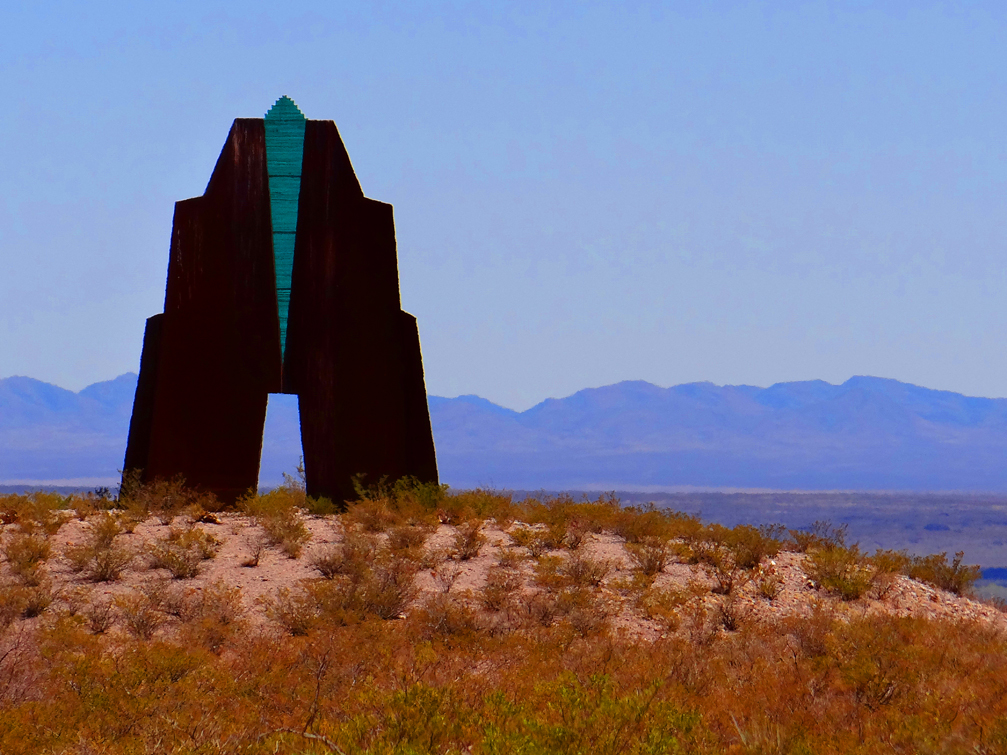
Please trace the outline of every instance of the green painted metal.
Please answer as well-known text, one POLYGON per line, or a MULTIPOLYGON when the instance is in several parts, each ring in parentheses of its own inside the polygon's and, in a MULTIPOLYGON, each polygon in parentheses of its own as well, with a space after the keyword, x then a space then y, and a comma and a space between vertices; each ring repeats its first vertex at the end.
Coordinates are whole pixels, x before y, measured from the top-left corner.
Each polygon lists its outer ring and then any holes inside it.
POLYGON ((272 107, 265 116, 266 157, 269 188, 278 312, 280 325, 281 357, 284 352, 288 317, 303 153, 303 144, 306 119, 292 99, 283 95, 272 107))

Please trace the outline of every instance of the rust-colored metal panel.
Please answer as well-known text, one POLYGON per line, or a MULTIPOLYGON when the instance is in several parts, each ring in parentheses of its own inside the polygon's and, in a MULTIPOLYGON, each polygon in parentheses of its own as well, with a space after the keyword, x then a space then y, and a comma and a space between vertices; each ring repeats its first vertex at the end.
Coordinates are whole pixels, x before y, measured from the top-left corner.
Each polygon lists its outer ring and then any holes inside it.
POLYGON ((145 327, 138 380, 134 400, 134 405, 130 422, 126 454, 123 470, 145 469, 148 463, 159 360, 161 351, 161 331, 163 314, 158 314, 147 319, 145 327))
POLYGON ((366 483, 410 475, 436 483, 437 473, 415 319, 400 310, 394 221, 391 206, 364 197, 336 128, 330 120, 306 122, 285 353, 281 350, 264 124, 262 119, 236 119, 203 196, 176 203, 163 315, 149 321, 125 467, 142 468, 144 481, 183 475, 187 482, 230 502, 256 485, 268 392, 298 394, 308 494, 342 501, 353 497, 352 477, 363 473, 366 483))
POLYGON ((367 483, 413 475, 426 481, 436 481, 436 464, 415 465, 414 458, 433 457, 432 437, 428 438, 422 451, 411 450, 408 445, 418 436, 409 430, 410 397, 425 391, 421 381, 417 389, 403 342, 402 313, 400 309, 394 223, 390 205, 363 198, 334 123, 309 121, 305 130, 304 156, 284 374, 284 390, 299 394, 305 470, 309 493, 340 501, 353 497, 352 477, 362 474, 367 483))
POLYGON ((404 365, 405 413, 405 467, 411 475, 422 481, 436 483, 438 479, 435 449, 424 377, 418 327, 415 317, 405 312, 400 312, 400 340, 404 365))
MULTIPOLYGON (((142 477, 146 481, 183 475, 189 484, 214 492, 229 502, 256 486, 267 395, 280 389, 279 326, 276 307, 263 121, 255 119, 235 120, 204 196, 177 203, 173 227, 149 446, 142 477)), ((140 466, 132 461, 139 457, 127 448, 127 469, 140 466)))

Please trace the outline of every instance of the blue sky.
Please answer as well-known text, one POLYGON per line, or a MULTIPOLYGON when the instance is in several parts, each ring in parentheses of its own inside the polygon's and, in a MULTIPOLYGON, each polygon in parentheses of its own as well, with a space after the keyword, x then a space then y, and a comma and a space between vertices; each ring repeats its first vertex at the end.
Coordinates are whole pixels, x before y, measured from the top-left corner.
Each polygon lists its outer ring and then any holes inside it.
POLYGON ((201 194, 233 117, 260 117, 280 94, 292 95, 309 118, 336 120, 367 195, 395 204, 403 306, 419 318, 429 392, 441 395, 476 393, 513 408, 626 378, 666 385, 698 380, 752 384, 869 374, 978 395, 1007 397, 1007 7, 1001 3, 378 3, 4 3, 2 6, 0 165, 0 378, 21 373, 74 389, 137 368, 144 318, 161 310, 173 201, 201 194))

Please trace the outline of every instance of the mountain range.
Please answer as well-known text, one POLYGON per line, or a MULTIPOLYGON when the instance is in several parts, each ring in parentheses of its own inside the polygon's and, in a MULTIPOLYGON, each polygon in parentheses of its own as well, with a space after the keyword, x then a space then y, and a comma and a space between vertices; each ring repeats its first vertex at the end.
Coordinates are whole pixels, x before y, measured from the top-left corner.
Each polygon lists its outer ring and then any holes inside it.
MULTIPOLYGON (((648 489, 717 488, 796 490, 938 490, 1007 491, 1007 399, 975 398, 875 377, 855 377, 838 386, 821 381, 781 383, 766 388, 695 383, 663 388, 641 381, 627 381, 545 401, 521 413, 476 396, 428 398, 442 480, 456 487, 482 486, 517 489, 648 489)), ((76 393, 23 376, 0 380, 0 483, 109 484, 121 466, 136 379, 130 372, 76 393)), ((300 451, 295 397, 271 397, 264 444, 261 484, 272 484, 295 465, 300 451)))

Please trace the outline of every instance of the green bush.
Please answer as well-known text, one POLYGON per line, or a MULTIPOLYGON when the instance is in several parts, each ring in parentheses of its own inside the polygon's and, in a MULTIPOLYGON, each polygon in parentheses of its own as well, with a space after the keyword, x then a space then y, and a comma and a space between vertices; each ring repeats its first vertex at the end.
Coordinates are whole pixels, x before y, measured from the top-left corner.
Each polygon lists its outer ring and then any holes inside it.
POLYGON ((846 602, 861 598, 873 586, 876 569, 859 549, 857 545, 846 547, 834 546, 819 548, 811 552, 804 563, 804 568, 809 577, 823 589, 840 597, 846 602))
POLYGON ((962 565, 964 553, 959 550, 949 564, 945 553, 913 558, 907 569, 907 573, 911 578, 925 582, 958 595, 966 595, 970 593, 975 583, 981 576, 981 568, 977 566, 962 565))

